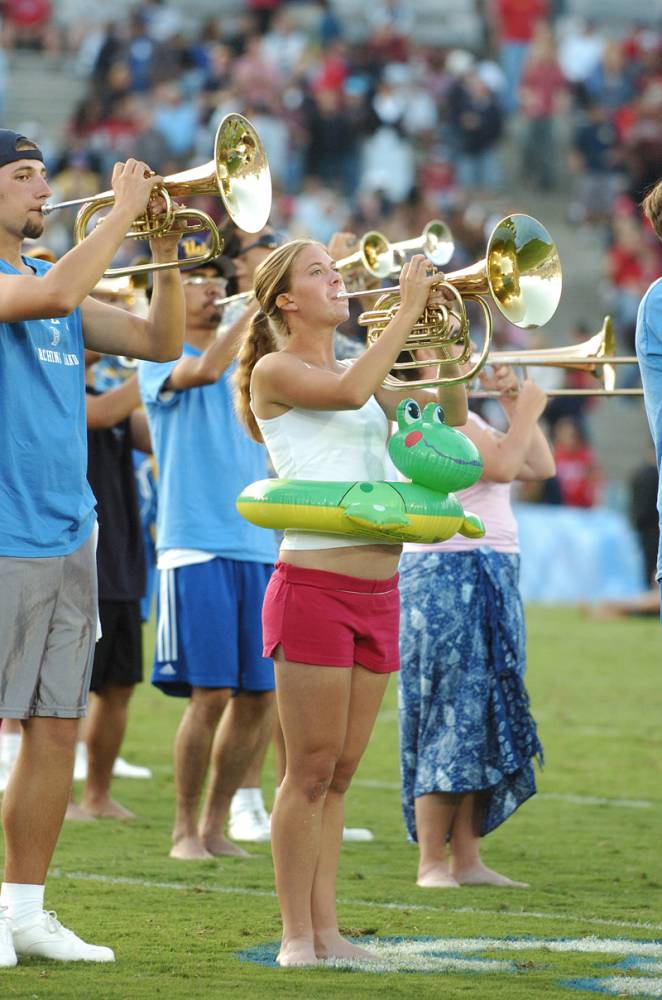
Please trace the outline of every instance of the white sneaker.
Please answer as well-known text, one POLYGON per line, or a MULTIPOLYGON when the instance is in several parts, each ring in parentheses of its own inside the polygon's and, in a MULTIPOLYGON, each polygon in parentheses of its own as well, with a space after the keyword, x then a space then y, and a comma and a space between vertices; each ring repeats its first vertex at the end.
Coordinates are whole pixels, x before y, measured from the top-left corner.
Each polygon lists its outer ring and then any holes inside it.
POLYGON ((73 779, 77 781, 84 781, 87 777, 87 749, 85 743, 81 741, 77 741, 75 751, 74 770, 73 779))
POLYGON ((113 765, 112 774, 115 777, 119 777, 137 779, 148 779, 152 778, 152 771, 147 767, 134 765, 120 757, 117 757, 113 765))
POLYGON ((85 942, 70 930, 62 926, 54 911, 43 911, 23 924, 13 925, 12 930, 15 954, 64 961, 115 962, 114 952, 108 947, 92 945, 85 942))
POLYGON ((262 806, 231 812, 228 829, 230 839, 240 841, 247 841, 263 843, 269 842, 271 833, 270 826, 270 816, 262 806))
POLYGON ((374 840, 374 834, 368 828, 351 828, 343 827, 343 842, 369 842, 374 840))
POLYGON ((6 907, 0 907, 0 967, 14 967, 17 963, 17 957, 13 941, 10 921, 6 914, 6 907))
POLYGON ((0 793, 6 789, 11 771, 11 765, 4 762, 0 762, 0 793))

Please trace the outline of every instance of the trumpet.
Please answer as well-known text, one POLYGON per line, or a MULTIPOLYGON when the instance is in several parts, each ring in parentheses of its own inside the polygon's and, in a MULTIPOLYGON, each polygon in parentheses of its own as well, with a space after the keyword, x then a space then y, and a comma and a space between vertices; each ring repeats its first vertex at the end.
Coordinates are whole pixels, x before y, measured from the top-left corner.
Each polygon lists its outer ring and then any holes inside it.
POLYGON ((357 250, 353 253, 336 261, 336 269, 342 274, 345 285, 357 291, 365 286, 366 274, 375 279, 383 279, 392 274, 395 264, 394 254, 387 238, 377 230, 367 232, 362 236, 357 250))
MULTIPOLYGON (((266 224, 271 208, 271 180, 266 154, 256 131, 247 119, 238 114, 229 114, 221 122, 216 132, 212 159, 202 166, 167 176, 161 184, 155 185, 151 198, 163 199, 165 208, 155 216, 146 211, 135 220, 126 237, 145 241, 179 229, 186 236, 198 232, 209 231, 210 246, 207 252, 183 261, 137 264, 106 270, 104 277, 117 277, 141 272, 202 265, 218 256, 222 250, 223 242, 216 224, 207 213, 191 208, 176 208, 172 198, 216 195, 220 197, 231 220, 245 232, 258 232, 266 224)), ((91 197, 47 205, 41 209, 46 216, 55 210, 81 206, 74 224, 74 241, 79 244, 85 237, 89 223, 95 214, 115 201, 115 193, 111 190, 91 197)))
POLYGON ((433 219, 426 224, 421 234, 417 237, 391 244, 395 265, 392 273, 398 273, 410 255, 417 253, 423 253, 431 263, 438 267, 444 266, 452 258, 455 248, 454 240, 450 228, 441 220, 433 219))
MULTIPOLYGON (((580 344, 555 348, 537 349, 521 352, 504 350, 488 354, 486 363, 493 365, 518 366, 523 368, 534 367, 554 367, 588 372, 600 383, 598 388, 560 388, 547 390, 547 396, 640 396, 644 393, 642 387, 617 387, 616 366, 638 364, 636 356, 619 356, 615 355, 616 339, 612 318, 608 315, 604 319, 601 329, 580 344)), ((494 398, 501 394, 488 390, 478 389, 470 391, 473 398, 494 398)))
POLYGON ((219 307, 224 307, 229 304, 235 302, 243 302, 246 306, 255 298, 255 293, 253 289, 247 291, 235 294, 222 298, 215 299, 213 304, 219 307))
MULTIPOLYGON (((402 349, 411 360, 395 362, 394 371, 409 370, 422 367, 416 350, 434 348, 440 353, 431 363, 439 368, 437 376, 409 381, 409 387, 420 388, 461 383, 472 380, 487 361, 492 338, 492 318, 485 296, 489 296, 497 308, 510 323, 527 330, 543 325, 552 318, 560 300, 562 280, 558 251, 548 231, 538 220, 523 214, 513 214, 502 219, 494 228, 489 238, 485 258, 473 265, 445 275, 438 283, 455 300, 453 309, 443 304, 426 306, 402 349), (465 306, 466 301, 475 301, 481 309, 485 326, 484 346, 478 357, 472 358, 470 327, 465 306), (463 364, 470 361, 472 366, 465 375, 442 377, 441 368, 450 364, 463 364), (455 357, 448 357, 448 347, 462 344, 461 353, 455 357)), ((400 290, 398 286, 366 291, 341 293, 341 298, 353 298, 358 295, 375 294, 380 296, 374 309, 361 314, 358 323, 367 327, 367 344, 372 344, 395 315, 400 305, 400 290)), ((387 389, 402 389, 402 380, 390 374, 383 383, 387 389)))

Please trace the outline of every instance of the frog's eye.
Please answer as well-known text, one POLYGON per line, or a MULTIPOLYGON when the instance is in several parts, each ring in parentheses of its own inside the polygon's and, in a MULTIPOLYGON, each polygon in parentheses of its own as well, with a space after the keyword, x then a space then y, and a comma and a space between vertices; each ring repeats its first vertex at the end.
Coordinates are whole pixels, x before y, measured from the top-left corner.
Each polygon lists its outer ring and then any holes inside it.
POLYGON ((403 412, 404 420, 407 424, 413 424, 420 420, 421 416, 421 411, 420 407, 416 401, 411 399, 406 402, 403 412))
POLYGON ((438 404, 432 403, 428 403, 425 407, 423 415, 423 422, 429 425, 445 425, 445 416, 443 408, 438 404))

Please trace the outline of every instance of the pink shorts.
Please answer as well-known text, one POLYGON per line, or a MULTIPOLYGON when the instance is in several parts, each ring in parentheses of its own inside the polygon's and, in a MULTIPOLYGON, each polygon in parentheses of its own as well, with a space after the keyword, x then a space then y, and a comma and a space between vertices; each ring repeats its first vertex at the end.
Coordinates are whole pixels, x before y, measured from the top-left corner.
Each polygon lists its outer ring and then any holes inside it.
POLYGON ((399 621, 400 605, 397 575, 387 580, 368 580, 325 571, 308 569, 278 562, 267 587, 263 608, 263 655, 270 658, 278 645, 282 647, 284 657, 291 662, 340 667, 351 667, 357 663, 374 673, 389 673, 399 670, 399 621))

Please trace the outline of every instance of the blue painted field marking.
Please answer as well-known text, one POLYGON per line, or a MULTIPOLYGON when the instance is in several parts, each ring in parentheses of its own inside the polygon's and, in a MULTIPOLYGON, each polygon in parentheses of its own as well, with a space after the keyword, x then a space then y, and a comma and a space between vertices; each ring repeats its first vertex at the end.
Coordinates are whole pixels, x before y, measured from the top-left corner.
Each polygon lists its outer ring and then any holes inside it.
MULTIPOLYGON (((386 938, 362 937, 351 939, 353 943, 367 948, 374 953, 374 961, 354 961, 347 959, 328 959, 323 962, 324 967, 348 971, 379 973, 392 972, 415 973, 427 973, 454 972, 483 974, 488 973, 518 973, 518 967, 514 961, 485 958, 478 956, 467 957, 454 951, 452 939, 390 937, 386 938)), ((241 960, 277 968, 275 960, 278 949, 278 943, 267 943, 240 952, 238 956, 241 960)))
MULTIPOLYGON (((593 936, 582 938, 537 938, 530 935, 504 938, 475 937, 471 938, 396 937, 382 938, 367 937, 351 939, 374 953, 374 961, 328 960, 322 964, 327 968, 368 973, 400 972, 407 974, 419 973, 530 974, 526 966, 515 961, 485 957, 486 952, 536 952, 546 953, 625 956, 617 963, 592 965, 594 969, 605 970, 601 975, 570 980, 560 980, 559 985, 569 990, 615 996, 641 998, 662 998, 662 941, 635 941, 627 939, 603 939, 593 936), (626 974, 614 975, 618 971, 626 974)), ((238 957, 242 960, 274 967, 278 944, 270 943, 243 951, 238 957)), ((534 971, 540 971, 542 967, 539 963, 534 971)))

